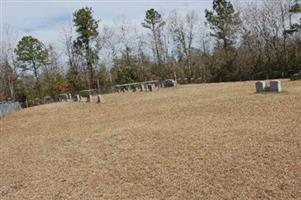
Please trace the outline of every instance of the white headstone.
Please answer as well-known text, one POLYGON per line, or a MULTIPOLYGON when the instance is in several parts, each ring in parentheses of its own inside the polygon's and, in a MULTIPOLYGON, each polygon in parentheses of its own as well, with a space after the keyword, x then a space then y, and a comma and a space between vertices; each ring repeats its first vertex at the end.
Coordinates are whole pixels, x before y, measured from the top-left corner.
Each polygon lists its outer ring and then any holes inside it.
POLYGON ((148 91, 152 92, 153 91, 153 87, 152 84, 149 84, 147 85, 148 91))
POLYGON ((103 103, 104 102, 104 98, 100 95, 98 95, 97 98, 97 103, 103 103))
POLYGON ((281 92, 282 91, 281 82, 282 81, 276 80, 274 81, 270 81, 270 91, 275 92, 281 92))
POLYGON ((93 101, 92 97, 93 99, 92 95, 89 95, 87 99, 87 102, 92 102, 93 101))
POLYGON ((149 87, 150 91, 154 91, 156 87, 156 85, 155 84, 151 84, 149 85, 150 89, 149 87))
POLYGON ((81 101, 80 95, 76 95, 75 98, 76 96, 76 101, 79 102, 81 101))
POLYGON ((256 92, 259 93, 261 93, 265 91, 266 85, 265 81, 257 81, 255 84, 256 88, 256 92))
POLYGON ((145 87, 144 84, 140 84, 140 92, 141 92, 145 91, 145 87))

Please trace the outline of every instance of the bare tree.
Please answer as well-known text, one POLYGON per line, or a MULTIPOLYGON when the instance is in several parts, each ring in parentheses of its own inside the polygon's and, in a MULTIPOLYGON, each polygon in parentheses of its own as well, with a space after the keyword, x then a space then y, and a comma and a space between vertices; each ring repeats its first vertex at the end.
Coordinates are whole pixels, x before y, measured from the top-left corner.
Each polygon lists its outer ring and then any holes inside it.
POLYGON ((171 34, 175 43, 175 46, 178 52, 178 55, 179 59, 182 59, 182 56, 185 61, 185 66, 187 66, 187 73, 189 81, 191 80, 192 76, 192 58, 193 48, 192 46, 195 39, 196 30, 196 26, 198 18, 197 14, 193 11, 187 13, 185 17, 179 14, 175 11, 173 11, 169 19, 169 23, 170 31, 171 34))
POLYGON ((17 70, 17 64, 14 52, 14 48, 15 44, 14 45, 13 41, 16 41, 17 36, 15 31, 9 26, 5 25, 3 30, 4 34, 0 46, 1 44, 1 50, 0 75, 1 82, 2 87, 0 89, 5 97, 9 97, 10 99, 15 100, 16 98, 16 87, 18 75, 17 70))
POLYGON ((71 22, 69 22, 63 29, 62 31, 63 35, 63 40, 62 42, 64 46, 64 50, 66 57, 67 55, 68 61, 69 66, 75 66, 76 64, 76 59, 74 54, 73 39, 73 28, 71 22))
POLYGON ((261 6, 254 4, 248 4, 241 8, 242 18, 243 22, 242 29, 242 35, 245 37, 244 40, 247 44, 248 52, 253 53, 258 63, 264 66, 258 70, 265 73, 267 79, 274 70, 284 71, 287 70, 285 66, 289 67, 288 66, 288 53, 287 49, 288 41, 288 37, 285 33, 285 29, 289 24, 289 12, 291 1, 289 0, 277 0, 272 2, 265 0, 261 6), (246 40, 248 37, 248 41, 246 40))

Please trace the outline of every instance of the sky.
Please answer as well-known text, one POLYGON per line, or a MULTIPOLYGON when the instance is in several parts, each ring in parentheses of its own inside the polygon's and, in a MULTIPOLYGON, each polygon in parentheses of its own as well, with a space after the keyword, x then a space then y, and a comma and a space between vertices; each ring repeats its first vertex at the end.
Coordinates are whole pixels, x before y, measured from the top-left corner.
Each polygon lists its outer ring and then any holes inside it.
POLYGON ((69 23, 72 21, 72 12, 85 6, 92 7, 94 14, 94 18, 101 19, 101 24, 112 24, 122 17, 124 17, 132 23, 140 26, 143 21, 146 9, 154 8, 164 13, 167 13, 174 9, 180 12, 187 12, 193 10, 197 11, 198 14, 204 18, 204 9, 212 7, 212 0, 190 0, 186 1, 180 0, 126 0, 61 0, 1 0, 1 32, 1 37, 3 37, 3 26, 8 25, 16 31, 18 39, 25 35, 31 35, 46 43, 52 43, 57 41, 64 28, 69 23))

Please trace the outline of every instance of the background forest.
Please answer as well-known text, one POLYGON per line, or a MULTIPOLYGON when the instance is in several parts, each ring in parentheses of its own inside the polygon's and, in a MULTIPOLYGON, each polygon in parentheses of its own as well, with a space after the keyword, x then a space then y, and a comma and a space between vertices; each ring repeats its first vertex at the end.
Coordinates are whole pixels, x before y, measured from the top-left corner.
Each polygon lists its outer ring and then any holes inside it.
POLYGON ((18 101, 31 100, 48 96, 55 98, 59 93, 70 92, 74 94, 81 90, 100 87, 102 93, 111 92, 114 85, 118 84, 154 80, 175 79, 182 83, 196 83, 251 80, 277 78, 286 78, 301 70, 301 54, 300 21, 301 6, 299 0, 289 0, 263 1, 261 5, 244 2, 233 5, 229 0, 213 0, 212 7, 205 11, 206 24, 202 23, 199 15, 195 10, 184 14, 175 10, 169 13, 162 13, 152 8, 145 11, 145 18, 141 20, 140 28, 125 19, 121 19, 116 25, 104 25, 100 19, 95 19, 93 13, 98 12, 87 6, 74 11, 72 24, 67 27, 62 27, 63 32, 59 41, 64 51, 58 51, 57 44, 45 43, 32 36, 25 36, 19 41, 14 40, 15 31, 8 25, 4 25, 4 35, 1 40, 0 81, 0 101, 11 100, 18 101))

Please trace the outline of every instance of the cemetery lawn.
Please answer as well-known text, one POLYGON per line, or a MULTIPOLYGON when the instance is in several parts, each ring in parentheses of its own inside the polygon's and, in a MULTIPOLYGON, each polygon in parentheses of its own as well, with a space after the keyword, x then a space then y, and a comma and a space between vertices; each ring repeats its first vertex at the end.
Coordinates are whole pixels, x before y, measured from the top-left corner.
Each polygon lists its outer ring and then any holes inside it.
POLYGON ((105 104, 85 103, 56 103, 25 109, 0 120, 0 199, 35 199, 39 200, 58 199, 79 199, 83 200, 102 199, 190 199, 300 199, 301 195, 301 81, 292 82, 285 80, 281 82, 285 91, 280 94, 255 94, 255 82, 221 83, 179 86, 175 88, 169 88, 151 93, 132 93, 104 95, 105 104))

